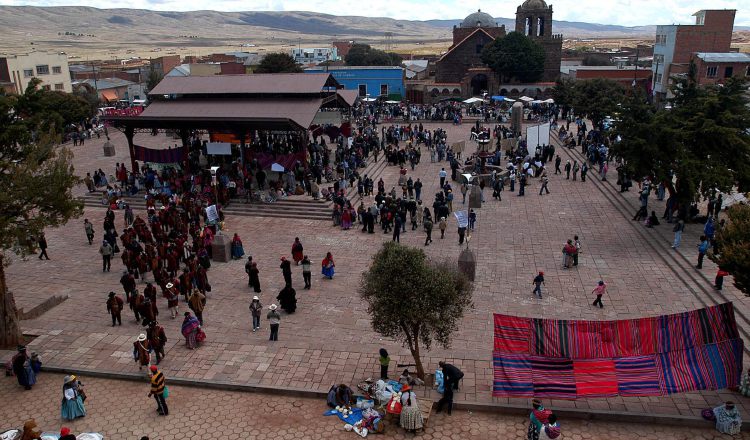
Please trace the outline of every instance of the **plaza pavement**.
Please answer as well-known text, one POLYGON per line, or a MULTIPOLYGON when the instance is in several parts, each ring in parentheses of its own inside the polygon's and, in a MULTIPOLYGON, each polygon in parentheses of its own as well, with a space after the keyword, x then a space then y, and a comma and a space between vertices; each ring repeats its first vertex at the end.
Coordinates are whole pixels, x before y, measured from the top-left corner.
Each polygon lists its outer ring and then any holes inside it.
MULTIPOLYGON (((598 189, 599 181, 573 182, 550 174, 550 195, 538 196, 538 183, 534 181, 523 198, 504 191, 502 202, 493 201, 486 190, 486 202, 478 212, 477 228, 470 245, 477 255, 477 277, 473 294, 474 306, 461 321, 450 349, 434 347, 422 359, 428 371, 435 369, 439 360, 449 360, 467 373, 456 400, 469 403, 527 405, 527 399, 492 398, 492 313, 572 319, 625 319, 685 311, 722 301, 705 293, 661 254, 669 251, 666 225, 654 230, 647 246, 637 224, 618 211, 616 196, 632 204, 633 194, 614 196, 598 189), (584 244, 578 269, 561 269, 561 247, 576 233, 584 244), (591 307, 591 290, 601 278, 609 284, 603 310, 591 307), (544 299, 538 300, 531 293, 531 280, 539 269, 545 271, 544 299)), ((293 316, 282 314, 279 342, 269 343, 265 319, 260 333, 251 332, 248 305, 253 293, 248 289, 242 261, 213 264, 208 274, 213 287, 204 315, 208 340, 199 350, 187 350, 179 331, 180 320, 169 320, 164 299, 158 302, 169 340, 162 365, 167 375, 203 381, 326 390, 335 382, 355 383, 378 374, 377 350, 385 346, 392 356, 391 374, 396 375, 396 363, 412 363, 409 350, 372 332, 366 309, 356 292, 361 274, 382 242, 391 239, 390 233, 363 234, 356 228, 347 232, 321 221, 229 216, 226 221, 228 233, 238 233, 261 270, 262 304, 270 305, 283 284, 278 257, 289 254, 294 237, 299 236, 315 268, 328 250, 336 259, 336 278, 325 281, 316 271, 311 291, 302 290, 301 269, 292 268, 299 309, 293 316)), ((104 301, 109 290, 123 293, 118 281, 123 267, 117 255, 111 273, 102 273, 97 247, 87 245, 80 218, 47 233, 51 261, 17 260, 6 271, 18 305, 28 310, 53 295, 69 295, 69 299, 38 318, 22 322, 24 332, 37 336, 29 348, 40 353, 47 365, 114 372, 136 372, 131 343, 142 330, 126 308, 122 327, 111 328, 104 301)), ((725 390, 678 394, 670 397, 617 398, 546 401, 550 407, 649 414, 699 416, 700 410, 728 399, 738 401, 745 415, 750 401, 725 390)), ((127 161, 127 148, 123 135, 111 133, 118 155, 106 159, 102 154, 104 139, 87 141, 84 147, 74 147, 76 171, 82 175, 99 167, 111 175, 115 162, 127 161)), ((436 227, 433 244, 423 249, 431 258, 456 260, 459 252, 455 218, 451 217, 445 239, 441 241, 436 227)), ((431 163, 423 147, 422 162, 411 175, 424 181, 423 200, 430 206, 438 185, 438 171, 448 163, 431 163)), ((430 124, 426 127, 447 129, 449 142, 468 139, 470 125, 430 124)), ((739 312, 747 311, 748 300, 726 280, 724 294, 733 297, 739 312)), ((407 228, 400 243, 422 248, 425 233, 407 228)), ((100 240, 104 209, 86 208, 85 216, 93 222, 100 240)), ((166 145, 176 141, 140 134, 135 141, 145 145, 166 145)), ((682 238, 686 255, 700 231, 691 224, 682 238)), ((397 181, 398 167, 386 167, 382 174, 387 190, 397 181)), ((418 392, 434 399, 436 392, 424 388, 418 392)), ((456 186, 455 210, 461 206, 461 195, 456 186)), ((117 212, 116 224, 121 228, 123 215, 117 212)), ((703 271, 713 274, 710 262, 703 271)), ((84 194, 82 186, 75 193, 84 194)))
MULTIPOLYGON (((0 391, 8 403, 0 407, 0 431, 21 427, 26 420, 34 418, 41 431, 58 432, 62 426, 67 426, 76 434, 84 432, 99 432, 108 440, 137 440, 146 434, 153 440, 211 439, 232 440, 291 440, 354 439, 359 437, 343 430, 344 423, 335 418, 322 416, 327 409, 324 399, 318 399, 216 390, 170 385, 169 416, 157 416, 155 400, 147 397, 149 386, 146 379, 142 383, 81 377, 88 397, 85 403, 87 416, 73 421, 63 421, 60 417, 62 375, 42 373, 32 391, 24 391, 12 377, 0 381, 0 391)), ((480 440, 491 439, 520 440, 526 438, 527 421, 526 417, 456 410, 451 416, 440 414, 431 415, 426 431, 415 436, 423 440, 480 440)), ((596 422, 581 420, 562 420, 562 438, 571 440, 612 439, 669 440, 709 440, 726 438, 709 426, 695 428, 596 422)), ((385 434, 377 438, 411 439, 416 437, 388 423, 385 434)))

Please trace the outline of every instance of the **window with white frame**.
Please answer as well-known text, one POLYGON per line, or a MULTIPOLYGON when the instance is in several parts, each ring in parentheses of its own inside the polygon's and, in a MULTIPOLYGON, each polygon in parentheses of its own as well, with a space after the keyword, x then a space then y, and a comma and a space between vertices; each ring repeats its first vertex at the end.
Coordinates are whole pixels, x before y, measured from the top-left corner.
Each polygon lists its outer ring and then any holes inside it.
POLYGON ((33 69, 24 69, 24 77, 29 78, 29 77, 33 77, 34 73, 33 69))
POLYGON ((52 69, 53 74, 60 74, 62 73, 61 66, 53 66, 52 69))
POLYGON ((50 73, 49 66, 47 65, 37 65, 36 68, 36 74, 39 75, 47 75, 50 73))
POLYGON ((716 66, 709 66, 706 71, 706 77, 711 78, 712 78, 717 76, 718 67, 716 66))
POLYGON ((60 91, 64 90, 64 84, 62 83, 57 83, 54 85, 54 89, 60 91))

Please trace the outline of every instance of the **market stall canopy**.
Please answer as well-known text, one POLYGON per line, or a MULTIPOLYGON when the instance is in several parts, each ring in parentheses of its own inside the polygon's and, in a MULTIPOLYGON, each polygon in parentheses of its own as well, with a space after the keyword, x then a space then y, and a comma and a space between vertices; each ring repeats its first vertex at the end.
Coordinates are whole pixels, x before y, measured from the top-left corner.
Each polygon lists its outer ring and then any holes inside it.
POLYGON ((271 171, 278 172, 283 172, 285 171, 285 167, 278 163, 273 163, 271 166, 271 171))
POLYGON ((368 97, 361 99, 366 102, 372 102, 376 101, 376 98, 366 98, 368 97))
POLYGON ((534 101, 534 99, 527 96, 522 96, 519 98, 521 101, 528 102, 534 101))
POLYGON ((506 97, 505 96, 504 101, 511 102, 516 102, 516 100, 511 98, 506 97))
POLYGON ((554 103, 554 99, 550 98, 541 102, 544 102, 542 103, 552 104, 554 103))
POLYGON ((493 96, 490 98, 494 101, 503 101, 505 100, 505 96, 495 95, 497 96, 493 96))
POLYGON ((400 102, 401 101, 388 100, 386 101, 384 101, 388 104, 399 104, 400 102))
POLYGON ((481 98, 473 97, 463 101, 463 103, 470 104, 472 104, 478 102, 483 102, 485 101, 481 98))

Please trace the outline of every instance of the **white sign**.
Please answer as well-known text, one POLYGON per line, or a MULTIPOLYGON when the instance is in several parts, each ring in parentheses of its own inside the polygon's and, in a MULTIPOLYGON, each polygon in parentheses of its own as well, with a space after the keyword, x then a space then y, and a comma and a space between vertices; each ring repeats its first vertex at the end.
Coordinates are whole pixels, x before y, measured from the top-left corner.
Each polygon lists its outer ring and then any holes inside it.
POLYGON ((455 211, 454 214, 456 218, 458 223, 458 227, 468 227, 468 211, 455 211))
POLYGON ((526 132, 527 145, 530 150, 532 150, 537 146, 545 145, 549 145, 550 141, 550 124, 548 123, 527 127, 526 132))
POLYGON ((219 217, 216 205, 211 205, 206 208, 206 210, 207 218, 208 222, 214 222, 219 220, 219 217))
POLYGON ((207 145, 207 154, 212 155, 232 155, 231 148, 231 144, 222 142, 208 142, 207 145))

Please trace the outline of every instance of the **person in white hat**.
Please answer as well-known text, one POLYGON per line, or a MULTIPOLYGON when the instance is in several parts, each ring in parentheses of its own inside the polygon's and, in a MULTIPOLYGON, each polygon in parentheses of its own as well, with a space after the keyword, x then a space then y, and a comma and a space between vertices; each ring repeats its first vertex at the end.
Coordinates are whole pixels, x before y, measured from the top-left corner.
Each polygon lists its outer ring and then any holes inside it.
POLYGON ((178 301, 179 295, 177 290, 172 282, 170 282, 165 285, 164 296, 166 297, 169 311, 172 319, 175 319, 178 315, 178 301))
POLYGON ((263 307, 259 300, 259 296, 253 296, 251 303, 249 307, 252 317, 253 328, 253 332, 254 332, 260 329, 260 322, 261 314, 263 307))
POLYGON ((139 364, 139 370, 142 370, 144 366, 149 366, 150 362, 150 344, 147 338, 146 334, 142 333, 137 337, 137 339, 134 343, 134 348, 133 353, 134 361, 139 364))
POLYGON ((280 314, 276 311, 277 307, 276 304, 271 304, 269 307, 270 310, 267 315, 267 318, 270 324, 270 336, 269 340, 274 341, 278 341, 278 331, 281 318, 280 314))

